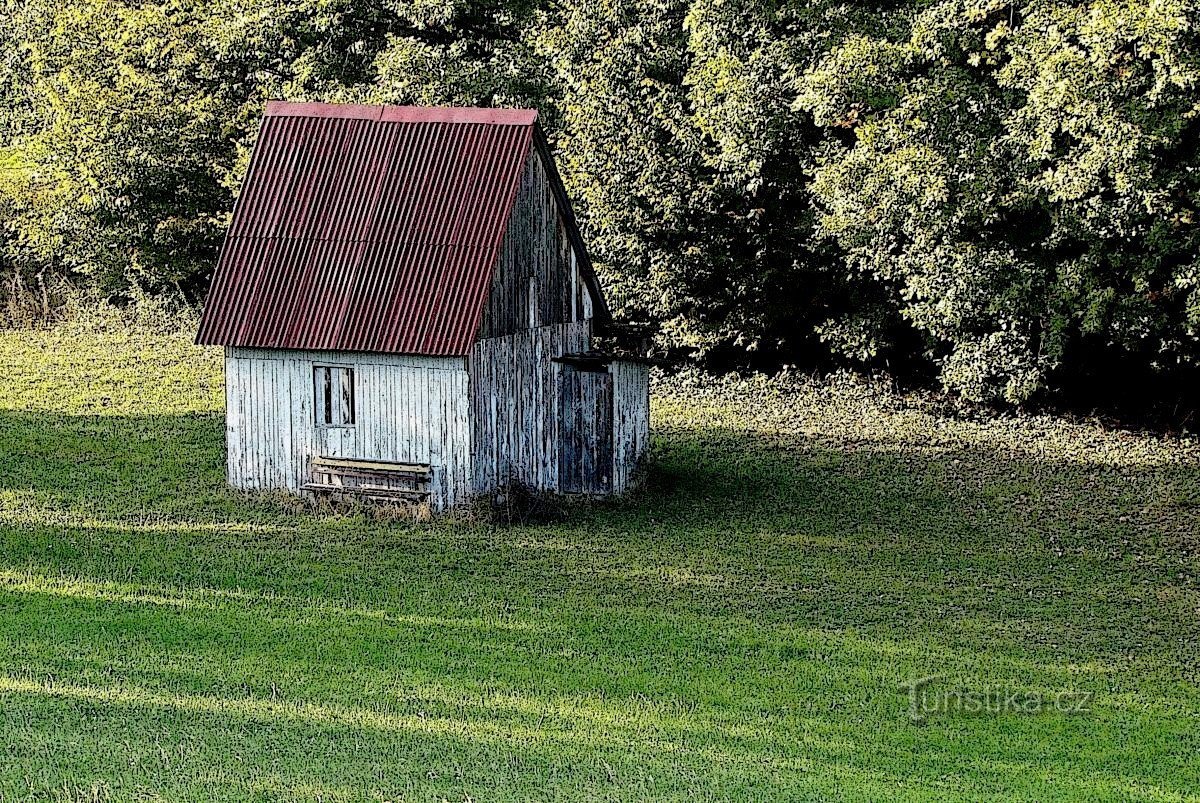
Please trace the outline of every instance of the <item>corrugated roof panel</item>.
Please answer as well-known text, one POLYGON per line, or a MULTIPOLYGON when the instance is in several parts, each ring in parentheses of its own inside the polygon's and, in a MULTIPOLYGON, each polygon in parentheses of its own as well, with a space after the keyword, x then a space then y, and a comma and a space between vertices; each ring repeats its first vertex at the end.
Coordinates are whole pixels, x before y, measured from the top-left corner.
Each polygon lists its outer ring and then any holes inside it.
POLYGON ((198 343, 273 348, 354 350, 439 355, 466 355, 475 337, 519 181, 535 135, 536 113, 523 110, 342 106, 272 102, 268 108, 214 278, 197 339, 198 343))
POLYGON ((358 350, 439 355, 465 355, 475 339, 519 182, 531 147, 536 147, 548 165, 552 187, 602 319, 606 309, 564 193, 532 110, 347 106, 269 102, 258 141, 213 282, 197 338, 198 343, 277 348, 358 350))

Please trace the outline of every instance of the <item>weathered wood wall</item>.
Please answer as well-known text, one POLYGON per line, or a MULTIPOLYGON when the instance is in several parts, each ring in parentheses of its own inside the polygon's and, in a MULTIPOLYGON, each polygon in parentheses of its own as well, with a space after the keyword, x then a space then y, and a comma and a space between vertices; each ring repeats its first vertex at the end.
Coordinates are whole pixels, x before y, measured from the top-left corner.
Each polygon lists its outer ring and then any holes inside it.
POLYGON ((512 481, 547 490, 558 490, 561 435, 559 419, 560 367, 551 358, 591 348, 592 303, 554 196, 543 155, 535 147, 530 153, 517 194, 482 321, 480 335, 469 359, 472 428, 473 490, 485 493, 512 481))
POLYGON ((543 159, 537 149, 532 149, 519 186, 484 313, 479 336, 485 339, 503 336, 534 328, 572 322, 592 317, 592 307, 586 286, 580 277, 570 240, 556 204, 543 159))
POLYGON ((485 493, 514 480, 544 490, 601 495, 626 492, 634 486, 649 446, 649 390, 647 365, 615 360, 606 372, 578 371, 553 361, 553 357, 586 350, 591 338, 587 322, 546 327, 478 342, 469 359, 473 473, 473 490, 485 493))
POLYGON ((473 472, 473 489, 478 492, 490 491, 510 481, 518 481, 537 488, 557 491, 558 481, 559 430, 557 418, 558 366, 552 359, 565 353, 584 350, 590 346, 590 323, 582 321, 539 328, 477 342, 469 359, 473 472))
POLYGON ((470 491, 470 428, 468 417, 468 376, 463 359, 356 353, 230 348, 226 350, 228 479, 237 488, 282 488, 298 490, 307 479, 310 459, 320 455, 424 463, 433 466, 431 489, 433 506, 439 509, 458 502, 470 491), (321 364, 353 368, 355 391, 355 424, 351 426, 322 426, 317 423, 313 369, 321 364))
POLYGON ((639 470, 642 466, 649 446, 649 370, 647 365, 626 361, 614 361, 609 368, 613 378, 613 432, 612 436, 613 452, 613 471, 612 492, 621 493, 631 489, 640 477, 639 470))

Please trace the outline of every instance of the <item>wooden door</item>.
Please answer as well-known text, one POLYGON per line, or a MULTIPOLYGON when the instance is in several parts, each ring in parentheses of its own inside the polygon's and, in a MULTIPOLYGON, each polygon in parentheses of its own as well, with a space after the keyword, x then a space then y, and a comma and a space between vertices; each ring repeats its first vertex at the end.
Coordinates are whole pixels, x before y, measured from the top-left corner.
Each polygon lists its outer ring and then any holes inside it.
POLYGON ((589 371, 562 364, 559 380, 558 408, 559 430, 559 490, 565 493, 608 494, 612 487, 613 443, 613 387, 611 374, 604 371, 589 371))

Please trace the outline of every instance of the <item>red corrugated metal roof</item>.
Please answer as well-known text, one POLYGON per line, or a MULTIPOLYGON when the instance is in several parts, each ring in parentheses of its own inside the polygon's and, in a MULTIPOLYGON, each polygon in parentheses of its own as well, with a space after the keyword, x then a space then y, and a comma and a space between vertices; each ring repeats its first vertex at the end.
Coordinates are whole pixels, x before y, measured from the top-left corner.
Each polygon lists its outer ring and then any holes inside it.
MULTIPOLYGON (((447 109, 270 102, 267 108, 251 163, 212 284, 197 338, 198 343, 270 348, 347 350, 437 355, 466 355, 474 341, 518 185, 531 147, 544 148, 533 110, 447 109)), ((581 259, 587 261, 567 205, 565 210, 581 259)), ((588 280, 598 295, 589 264, 584 265, 588 280)))

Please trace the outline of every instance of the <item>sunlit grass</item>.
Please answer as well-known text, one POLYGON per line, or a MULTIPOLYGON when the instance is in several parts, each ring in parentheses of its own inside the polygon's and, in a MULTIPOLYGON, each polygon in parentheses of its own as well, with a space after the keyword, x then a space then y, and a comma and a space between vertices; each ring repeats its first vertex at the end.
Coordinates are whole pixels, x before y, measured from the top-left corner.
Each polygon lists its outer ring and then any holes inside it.
POLYGON ((926 399, 899 398, 862 384, 662 386, 655 395, 655 467, 646 490, 623 502, 574 509, 558 524, 504 529, 446 521, 423 525, 377 519, 362 511, 321 511, 279 496, 238 494, 223 487, 220 352, 193 348, 185 337, 61 331, 0 335, 0 561, 0 799, 406 799, 439 800, 1054 799, 1185 800, 1200 790, 1200 588, 1200 450, 1197 445, 1052 419, 954 418, 926 399), (930 674, 967 689, 1093 694, 1090 712, 935 716, 922 725, 909 721, 902 682, 930 674))

